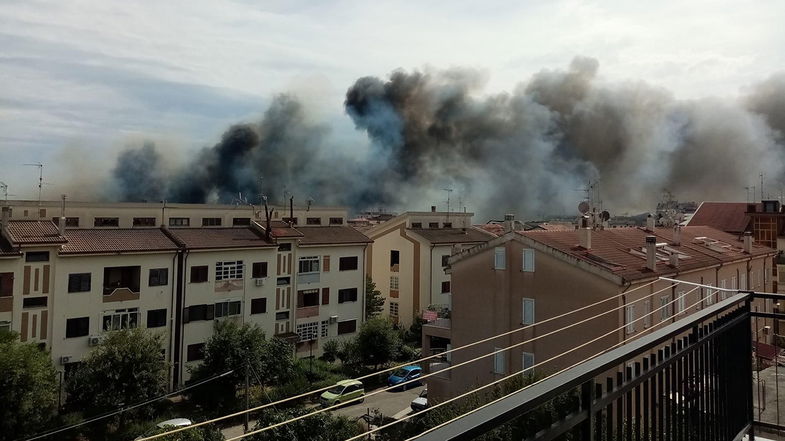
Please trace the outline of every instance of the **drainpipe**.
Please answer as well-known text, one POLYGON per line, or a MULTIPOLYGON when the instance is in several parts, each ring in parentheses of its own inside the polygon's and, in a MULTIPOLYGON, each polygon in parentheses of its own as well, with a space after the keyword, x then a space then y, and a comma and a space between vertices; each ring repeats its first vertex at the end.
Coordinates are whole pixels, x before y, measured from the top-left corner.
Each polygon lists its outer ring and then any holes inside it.
POLYGON ((171 367, 169 370, 169 382, 170 390, 174 390, 177 386, 173 382, 175 374, 174 373, 175 368, 174 350, 175 340, 174 336, 175 318, 175 304, 176 298, 175 287, 179 285, 179 282, 176 277, 177 263, 179 254, 179 250, 173 254, 171 269, 172 269, 170 301, 169 338, 169 349, 168 360, 171 367))
POLYGON ((433 252, 435 245, 431 244, 430 250, 429 271, 429 306, 434 304, 433 303, 433 280, 432 276, 433 266, 433 252))
POLYGON ((367 303, 366 295, 367 285, 368 279, 367 281, 368 276, 365 271, 366 271, 366 266, 367 250, 368 244, 366 243, 363 248, 362 271, 362 278, 363 282, 362 289, 362 313, 361 311, 362 323, 363 323, 367 320, 366 307, 366 301, 367 303))
POLYGON ((175 320, 175 325, 174 329, 175 335, 175 351, 174 358, 176 366, 174 374, 174 384, 178 386, 182 376, 183 364, 182 360, 183 336, 184 326, 182 320, 182 315, 185 299, 185 268, 187 264, 188 250, 178 252, 177 280, 176 299, 175 311, 173 313, 175 320))

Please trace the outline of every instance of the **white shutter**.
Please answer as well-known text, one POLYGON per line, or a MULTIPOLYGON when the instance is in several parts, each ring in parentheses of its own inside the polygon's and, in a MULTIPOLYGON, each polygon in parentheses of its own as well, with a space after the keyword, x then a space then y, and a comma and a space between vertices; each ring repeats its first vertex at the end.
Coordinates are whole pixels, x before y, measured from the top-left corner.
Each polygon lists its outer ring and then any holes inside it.
POLYGON ((533 353, 526 352, 522 352, 522 371, 525 373, 533 367, 535 363, 535 358, 533 353))
MULTIPOLYGON (((494 354, 494 373, 499 374, 503 374, 506 372, 505 365, 505 352, 501 352, 494 354)), ((494 352, 501 350, 503 348, 494 348, 494 352)))
POLYGON ((635 324, 633 323, 635 320, 635 305, 628 305, 626 308, 626 331, 629 335, 635 332, 635 324))
POLYGON ((530 298, 524 298, 522 301, 522 324, 529 325, 533 324, 535 320, 535 300, 530 298))
POLYGON ((523 249, 522 256, 522 270, 525 272, 534 272, 535 268, 535 253, 533 249, 523 249))
POLYGON ((494 255, 494 268, 498 270, 504 270, 506 267, 506 248, 502 247, 496 247, 494 255))

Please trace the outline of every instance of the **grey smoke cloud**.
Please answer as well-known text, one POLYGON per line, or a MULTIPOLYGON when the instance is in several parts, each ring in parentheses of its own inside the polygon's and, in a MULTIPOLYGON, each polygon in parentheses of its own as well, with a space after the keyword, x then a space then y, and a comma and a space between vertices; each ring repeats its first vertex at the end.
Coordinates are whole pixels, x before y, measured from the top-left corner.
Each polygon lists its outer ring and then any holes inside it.
POLYGON ((165 180, 150 160, 161 152, 147 146, 135 153, 127 152, 121 160, 140 163, 133 173, 114 173, 124 199, 166 199, 185 202, 230 201, 237 193, 258 194, 260 176, 266 194, 281 195, 284 187, 301 202, 310 197, 322 204, 344 204, 356 209, 383 207, 400 210, 419 209, 445 197, 440 189, 451 186, 482 219, 512 210, 522 215, 571 212, 580 193, 575 191, 591 179, 599 179, 606 208, 649 211, 667 188, 683 200, 737 199, 762 171, 770 176, 782 176, 784 147, 782 135, 785 124, 785 76, 775 76, 757 86, 742 103, 717 100, 679 101, 667 91, 642 82, 607 83, 598 78, 599 64, 594 58, 576 57, 566 70, 541 71, 509 93, 484 94, 485 75, 473 69, 394 71, 388 78, 362 77, 348 88, 344 105, 348 116, 370 141, 368 159, 360 160, 336 150, 327 127, 309 120, 302 104, 292 96, 277 96, 259 123, 235 125, 227 130, 218 144, 204 149, 165 180))

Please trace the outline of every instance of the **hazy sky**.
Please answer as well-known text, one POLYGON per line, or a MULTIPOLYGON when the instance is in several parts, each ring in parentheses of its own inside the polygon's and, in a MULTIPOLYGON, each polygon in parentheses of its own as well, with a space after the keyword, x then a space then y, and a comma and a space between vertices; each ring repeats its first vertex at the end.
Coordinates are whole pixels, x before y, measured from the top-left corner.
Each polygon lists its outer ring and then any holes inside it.
POLYGON ((777 1, 735 2, 668 1, 652 2, 608 1, 443 2, 321 1, 141 1, 70 0, 66 1, 4 0, 0 2, 0 180, 10 184, 10 192, 20 197, 33 197, 36 171, 20 164, 43 161, 52 185, 44 189, 56 198, 59 175, 67 162, 79 164, 83 173, 100 173, 123 144, 149 138, 181 151, 216 142, 228 124, 256 119, 276 92, 293 92, 309 103, 315 118, 329 122, 336 138, 352 146, 368 142, 343 113, 343 93, 359 76, 383 76, 396 69, 448 68, 459 65, 481 69, 487 74, 486 92, 510 90, 539 70, 565 68, 576 54, 598 58, 601 79, 642 81, 668 89, 676 98, 735 97, 751 84, 785 68, 785 3, 777 1))

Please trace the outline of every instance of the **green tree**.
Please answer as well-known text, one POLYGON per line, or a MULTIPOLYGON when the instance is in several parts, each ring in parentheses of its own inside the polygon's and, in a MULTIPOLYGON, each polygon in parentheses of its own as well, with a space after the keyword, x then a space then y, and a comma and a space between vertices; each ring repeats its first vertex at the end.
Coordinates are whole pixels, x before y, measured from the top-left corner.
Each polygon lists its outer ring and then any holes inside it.
POLYGON ((20 438, 42 430, 52 420, 57 402, 57 390, 56 371, 52 363, 48 352, 40 350, 35 344, 17 342, 15 334, 3 331, 0 335, 0 382, 0 431, 0 440, 10 440, 20 438))
POLYGON ((389 320, 381 318, 374 318, 367 321, 362 325, 357 337, 357 348, 363 364, 377 367, 396 359, 399 354, 402 342, 401 343, 400 333, 389 320))
POLYGON ((376 285, 370 277, 367 277, 365 287, 365 318, 369 319, 377 316, 383 312, 385 300, 380 291, 376 289, 376 285))
POLYGON ((249 324, 239 325, 231 321, 224 321, 217 324, 213 335, 205 344, 205 360, 193 370, 192 380, 196 381, 232 370, 230 374, 193 389, 191 395, 194 400, 204 407, 213 408, 225 408, 237 405, 236 394, 237 387, 245 383, 246 365, 250 366, 251 379, 258 377, 260 381, 267 383, 276 383, 287 379, 293 371, 294 360, 292 346, 283 340, 275 338, 266 341, 264 333, 258 326, 249 324))
MULTIPOLYGON (((313 441, 341 441, 363 433, 356 421, 352 421, 344 416, 338 416, 325 412, 302 419, 264 432, 258 433, 247 438, 250 441, 306 440, 313 441)), ((313 409, 297 408, 290 408, 282 410, 266 410, 261 416, 256 426, 256 430, 274 424, 309 413, 313 409)))
MULTIPOLYGON (((85 358, 66 384, 70 405, 89 415, 152 398, 165 393, 167 384, 167 364, 161 355, 162 343, 162 336, 143 329, 133 329, 112 332, 85 358)), ((130 413, 150 411, 150 407, 143 407, 130 413)), ((126 418, 130 412, 124 412, 121 417, 126 418)))
POLYGON ((323 354, 321 358, 326 361, 332 363, 338 358, 338 354, 340 349, 339 342, 333 339, 324 343, 323 350, 323 354))

